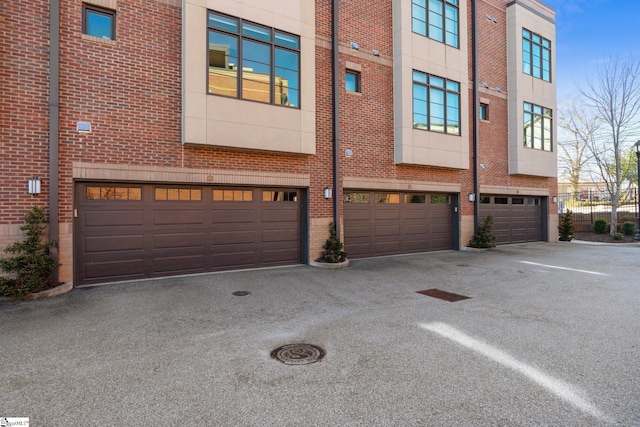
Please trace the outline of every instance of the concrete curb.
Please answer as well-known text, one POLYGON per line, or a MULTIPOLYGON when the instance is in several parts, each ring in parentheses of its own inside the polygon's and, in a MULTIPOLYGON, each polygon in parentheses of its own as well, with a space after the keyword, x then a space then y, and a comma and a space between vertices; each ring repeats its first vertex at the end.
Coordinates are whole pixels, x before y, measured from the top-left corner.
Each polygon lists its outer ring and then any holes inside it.
POLYGON ((345 268, 349 266, 349 261, 347 258, 345 261, 338 263, 326 263, 314 261, 310 261, 309 265, 313 267, 324 269, 336 269, 345 268))

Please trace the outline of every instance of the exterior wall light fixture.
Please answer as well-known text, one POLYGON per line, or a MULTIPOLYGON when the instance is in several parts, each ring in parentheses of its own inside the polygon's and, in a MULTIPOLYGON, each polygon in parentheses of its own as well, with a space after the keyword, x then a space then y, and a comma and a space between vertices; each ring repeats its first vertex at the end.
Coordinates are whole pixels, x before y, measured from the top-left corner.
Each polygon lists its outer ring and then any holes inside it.
POLYGON ((476 198, 476 194, 474 193, 469 193, 468 198, 469 202, 475 202, 476 198))
POLYGON ((34 196, 40 194, 41 192, 41 183, 38 177, 34 176, 28 180, 28 193, 34 196))
POLYGON ((327 199, 331 199, 332 197, 332 189, 328 186, 324 188, 324 198, 327 199))
POLYGON ((552 198, 552 201, 555 205, 558 201, 558 199, 556 195, 555 194, 552 198))

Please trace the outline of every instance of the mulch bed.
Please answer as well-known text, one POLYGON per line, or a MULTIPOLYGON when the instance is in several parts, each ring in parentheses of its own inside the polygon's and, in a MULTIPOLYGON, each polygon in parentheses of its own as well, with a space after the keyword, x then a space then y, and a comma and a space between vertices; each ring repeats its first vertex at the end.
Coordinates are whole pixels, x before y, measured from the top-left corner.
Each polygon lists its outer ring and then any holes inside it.
POLYGON ((591 232, 576 232, 574 235, 574 239, 577 240, 597 242, 608 243, 634 243, 635 235, 628 236, 622 235, 622 240, 614 240, 612 236, 607 233, 602 234, 591 232))

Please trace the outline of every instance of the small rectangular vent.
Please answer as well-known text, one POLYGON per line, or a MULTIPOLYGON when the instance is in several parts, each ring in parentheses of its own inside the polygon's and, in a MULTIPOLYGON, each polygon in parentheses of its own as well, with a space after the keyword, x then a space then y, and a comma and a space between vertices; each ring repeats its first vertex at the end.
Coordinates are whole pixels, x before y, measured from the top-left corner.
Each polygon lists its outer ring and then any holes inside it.
POLYGON ((460 300, 470 299, 470 297, 465 296, 436 289, 431 289, 427 290, 419 291, 417 293, 435 298, 436 298, 451 302, 462 301, 460 300))

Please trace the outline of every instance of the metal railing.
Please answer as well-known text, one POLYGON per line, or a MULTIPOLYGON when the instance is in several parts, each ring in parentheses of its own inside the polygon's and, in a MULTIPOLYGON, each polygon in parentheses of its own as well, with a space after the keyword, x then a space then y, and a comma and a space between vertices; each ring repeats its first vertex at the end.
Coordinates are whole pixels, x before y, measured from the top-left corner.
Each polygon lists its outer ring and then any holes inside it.
MULTIPOLYGON (((572 218, 576 232, 591 231, 594 221, 598 219, 604 219, 609 223, 611 219, 612 203, 601 193, 595 194, 592 192, 580 192, 578 193, 564 193, 558 194, 558 213, 563 214, 568 210, 572 210, 572 218)), ((627 196, 622 198, 618 206, 617 213, 617 222, 619 227, 627 221, 633 222, 637 224, 638 218, 638 188, 632 188, 627 196)))

